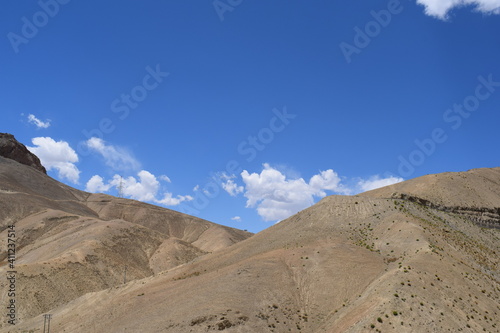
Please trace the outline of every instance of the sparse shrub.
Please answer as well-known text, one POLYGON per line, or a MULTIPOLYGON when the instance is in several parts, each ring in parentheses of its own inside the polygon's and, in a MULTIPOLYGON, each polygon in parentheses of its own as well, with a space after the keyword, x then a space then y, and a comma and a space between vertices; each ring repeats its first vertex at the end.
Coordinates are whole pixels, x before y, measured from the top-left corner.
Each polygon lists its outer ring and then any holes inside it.
POLYGON ((218 330, 223 330, 227 328, 231 328, 229 327, 233 326, 231 322, 229 320, 225 319, 224 320, 218 323, 217 322, 218 330))

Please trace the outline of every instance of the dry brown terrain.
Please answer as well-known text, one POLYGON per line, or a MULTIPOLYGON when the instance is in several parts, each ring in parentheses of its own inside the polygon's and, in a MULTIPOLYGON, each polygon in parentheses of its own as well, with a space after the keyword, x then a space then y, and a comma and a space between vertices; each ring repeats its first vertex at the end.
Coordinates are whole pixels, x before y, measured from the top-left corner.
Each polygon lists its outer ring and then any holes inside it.
MULTIPOLYGON (((18 236, 17 266, 20 322, 14 326, 2 322, 1 332, 41 331, 44 313, 52 313, 51 332, 280 332, 500 332, 500 275, 499 271, 500 235, 500 168, 471 170, 467 172, 430 175, 355 196, 330 196, 311 207, 255 235, 221 226, 162 208, 105 195, 92 195, 69 188, 28 167, 0 158, 1 247, 5 246, 7 224, 15 223, 18 236), (127 265, 127 282, 123 283, 124 265, 127 265)), ((0 272, 5 275, 5 255, 0 272)), ((0 299, 4 305, 6 297, 3 291, 0 299)), ((2 279, 0 289, 4 290, 6 282, 2 279)))
MULTIPOLYGON (((129 281, 144 278, 191 261, 197 257, 224 248, 249 237, 251 233, 222 226, 197 218, 166 209, 131 200, 127 200, 100 194, 90 194, 69 187, 56 181, 39 171, 0 156, 0 249, 0 274, 4 277, 0 282, 0 299, 3 305, 8 301, 6 274, 8 269, 6 253, 8 226, 14 224, 16 233, 17 314, 21 322, 26 318, 35 317, 88 293, 107 289, 123 284, 125 279, 129 281)), ((1 326, 15 328, 7 324, 5 315, 1 326)))

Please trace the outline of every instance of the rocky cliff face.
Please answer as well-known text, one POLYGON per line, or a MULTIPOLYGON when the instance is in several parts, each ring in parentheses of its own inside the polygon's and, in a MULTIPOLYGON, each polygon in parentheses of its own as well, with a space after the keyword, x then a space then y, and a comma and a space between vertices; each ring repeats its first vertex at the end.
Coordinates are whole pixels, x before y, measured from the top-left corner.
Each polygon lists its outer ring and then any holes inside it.
POLYGON ((4 133, 0 133, 0 156, 10 159, 14 160, 22 164, 27 165, 46 174, 46 169, 41 163, 39 158, 28 150, 22 143, 18 142, 12 134, 4 133))

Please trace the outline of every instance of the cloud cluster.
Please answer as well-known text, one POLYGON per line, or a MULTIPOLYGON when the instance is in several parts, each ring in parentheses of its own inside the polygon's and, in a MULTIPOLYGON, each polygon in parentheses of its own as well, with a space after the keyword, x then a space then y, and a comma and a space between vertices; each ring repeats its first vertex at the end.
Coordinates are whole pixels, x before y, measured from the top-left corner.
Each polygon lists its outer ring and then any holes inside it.
MULTIPOLYGON (((326 170, 314 175, 307 181, 302 178, 296 172, 282 171, 287 167, 278 169, 266 163, 260 173, 243 170, 239 176, 233 174, 221 173, 216 175, 217 181, 220 185, 230 196, 235 197, 242 193, 246 199, 246 207, 255 209, 264 221, 278 221, 286 218, 314 204, 315 200, 329 194, 351 194, 366 191, 400 182, 403 178, 373 176, 367 179, 352 180, 353 186, 347 186, 338 174, 331 169, 326 170)), ((122 177, 118 174, 107 180, 97 174, 91 177, 86 184, 86 191, 95 193, 100 192, 105 193, 113 190, 128 198, 168 206, 177 206, 183 202, 195 200, 191 195, 177 195, 165 190, 165 184, 171 183, 171 179, 165 175, 156 176, 150 172, 145 170, 137 171, 141 164, 126 150, 109 144, 98 138, 92 138, 85 142, 91 150, 101 156, 107 166, 116 171, 134 171, 136 176, 122 177)), ((43 165, 49 170, 57 170, 59 178, 66 179, 73 183, 78 183, 80 172, 75 164, 78 160, 78 156, 66 141, 56 141, 49 137, 38 137, 32 139, 34 146, 27 148, 39 157, 43 165)), ((238 221, 242 219, 238 216, 233 216, 232 221, 238 221)), ((201 188, 197 186, 192 191, 198 192, 201 188)))
POLYGON ((32 139, 33 147, 27 147, 33 154, 37 155, 41 162, 47 170, 57 170, 59 178, 67 180, 75 184, 78 184, 80 171, 75 164, 79 161, 78 156, 66 141, 56 141, 50 137, 37 137, 32 139))
POLYGON ((345 185, 339 175, 331 169, 326 170, 314 175, 307 181, 300 177, 289 177, 281 171, 267 164, 263 164, 263 170, 259 173, 251 173, 245 170, 241 173, 241 179, 245 186, 238 185, 235 180, 237 176, 221 174, 222 186, 232 197, 242 192, 246 200, 246 208, 255 208, 264 221, 280 221, 314 204, 315 200, 326 196, 328 192, 335 194, 349 195, 374 189, 403 181, 402 178, 392 176, 384 178, 377 175, 366 179, 359 179, 351 186, 345 185))
POLYGON ((425 6, 425 14, 436 17, 444 20, 448 18, 448 13, 454 8, 466 6, 473 6, 475 11, 480 12, 484 14, 500 14, 500 0, 417 0, 418 4, 425 6))
POLYGON ((188 195, 183 196, 178 194, 175 198, 172 193, 168 192, 161 193, 161 185, 159 179, 170 183, 170 179, 164 175, 157 177, 151 173, 145 170, 142 170, 137 173, 137 177, 129 177, 123 178, 119 175, 115 175, 107 183, 100 175, 95 175, 89 179, 86 185, 86 191, 94 193, 100 192, 104 193, 109 191, 113 188, 117 189, 121 189, 123 196, 140 201, 151 202, 168 206, 175 206, 184 201, 190 201, 194 199, 188 195))
POLYGON ((45 128, 43 129, 50 127, 50 120, 42 121, 32 114, 29 114, 28 117, 28 122, 35 125, 38 128, 45 128))
POLYGON ((314 175, 307 183, 303 178, 289 179, 282 173, 268 164, 263 164, 264 168, 260 174, 256 173, 249 173, 246 169, 240 174, 245 185, 245 191, 244 195, 247 199, 246 206, 256 208, 259 215, 266 221, 275 221, 284 219, 299 211, 312 205, 315 197, 323 197, 326 195, 325 190, 331 191, 337 193, 347 194, 349 190, 343 187, 340 183, 341 181, 338 175, 332 170, 321 171, 318 175, 314 175))

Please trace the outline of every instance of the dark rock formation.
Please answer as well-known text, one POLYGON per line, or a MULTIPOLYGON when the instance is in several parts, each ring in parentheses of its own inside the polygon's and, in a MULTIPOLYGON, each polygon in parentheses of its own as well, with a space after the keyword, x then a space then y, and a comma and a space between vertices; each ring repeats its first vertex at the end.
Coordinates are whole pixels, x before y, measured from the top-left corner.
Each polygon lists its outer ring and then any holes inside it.
POLYGON ((0 133, 0 156, 10 159, 14 160, 22 164, 30 166, 46 174, 46 169, 41 163, 39 158, 28 150, 26 146, 16 140, 12 134, 4 133, 0 133))
POLYGON ((429 208, 460 215, 475 223, 481 227, 488 228, 493 228, 500 229, 500 207, 493 208, 479 207, 442 206, 442 205, 436 204, 430 201, 416 196, 403 193, 393 193, 392 198, 410 201, 429 208))

